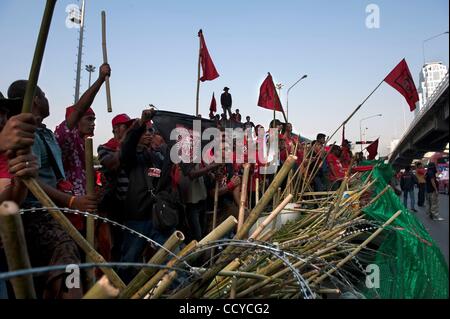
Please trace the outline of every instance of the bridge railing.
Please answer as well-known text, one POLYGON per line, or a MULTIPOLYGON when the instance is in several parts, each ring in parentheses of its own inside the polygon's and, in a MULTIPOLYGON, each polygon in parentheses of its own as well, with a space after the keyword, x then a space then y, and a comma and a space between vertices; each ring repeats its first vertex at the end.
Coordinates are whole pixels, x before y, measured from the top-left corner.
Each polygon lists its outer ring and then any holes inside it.
POLYGON ((397 145, 395 149, 391 154, 390 159, 391 161, 397 154, 397 150, 415 127, 420 120, 427 112, 436 102, 437 100, 448 87, 449 83, 449 72, 448 72, 441 81, 428 99, 425 105, 420 110, 414 119, 410 124, 397 145))

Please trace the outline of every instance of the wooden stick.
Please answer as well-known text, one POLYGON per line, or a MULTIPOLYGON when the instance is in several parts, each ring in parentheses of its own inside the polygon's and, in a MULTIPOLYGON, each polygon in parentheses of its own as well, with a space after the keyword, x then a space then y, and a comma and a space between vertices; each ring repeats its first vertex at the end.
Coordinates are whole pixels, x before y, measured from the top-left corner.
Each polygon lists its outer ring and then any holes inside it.
MULTIPOLYGON (((119 296, 120 299, 126 299, 131 298, 159 269, 155 268, 144 268, 140 270, 140 271, 126 287, 119 296)), ((172 251, 178 247, 182 243, 185 238, 182 232, 176 230, 167 240, 163 245, 164 249, 160 248, 153 256, 149 261, 148 264, 161 264, 165 261, 168 256, 168 251, 172 251)))
MULTIPOLYGON (((63 228, 68 234, 79 246, 84 252, 89 259, 96 263, 106 263, 105 259, 94 249, 78 231, 61 211, 57 208, 48 210, 51 215, 63 228)), ((45 207, 57 207, 42 189, 35 179, 24 179, 23 181, 27 187, 40 202, 45 207)), ((116 274, 114 270, 108 267, 99 267, 108 277, 112 284, 119 289, 125 288, 125 285, 118 275, 116 274)))
MULTIPOLYGON (((215 183, 214 202, 213 214, 212 231, 216 228, 217 224, 217 214, 218 208, 219 190, 219 183, 217 180, 215 183)), ((215 251, 214 247, 212 250, 211 248, 211 264, 212 262, 215 251)))
MULTIPOLYGON (((24 269, 30 269, 31 265, 27 251, 27 246, 21 217, 19 213, 19 207, 13 202, 6 201, 0 205, 0 232, 8 265, 9 271, 21 270, 24 269)), ((36 299, 36 295, 34 287, 32 274, 13 278, 11 281, 16 299, 36 299)))
POLYGON ((259 178, 256 178, 255 185, 255 207, 256 205, 259 201, 260 194, 259 193, 259 178))
MULTIPOLYGON (((144 285, 130 298, 133 299, 140 299, 144 298, 151 289, 157 285, 160 280, 164 277, 164 275, 168 273, 168 269, 161 269, 144 285)), ((198 244, 196 240, 193 240, 180 251, 177 255, 177 257, 174 257, 165 265, 169 267, 173 267, 179 264, 179 259, 185 256, 189 253, 196 249, 198 244)))
POLYGON ((250 239, 256 239, 266 227, 270 224, 284 208, 292 199, 294 195, 290 194, 270 213, 270 214, 257 228, 252 234, 249 238, 250 239))
MULTIPOLYGON (((86 191, 87 195, 95 195, 95 185, 93 161, 93 142, 92 138, 85 138, 85 161, 86 183, 86 191)), ((95 222, 93 216, 88 216, 86 222, 86 239, 91 246, 95 248, 95 222)), ((87 269, 88 287, 92 287, 95 281, 94 269, 87 269)), ((87 262, 92 262, 92 261, 87 258, 87 262)))
MULTIPOLYGON (((106 15, 105 10, 101 12, 102 33, 102 41, 103 59, 103 63, 108 63, 107 51, 106 40, 106 15)), ((110 91, 110 87, 109 76, 106 76, 105 79, 106 94, 107 100, 107 111, 112 113, 111 95, 110 91)))
POLYGON ((245 215, 246 202, 247 192, 247 186, 249 174, 250 166, 247 162, 242 166, 244 167, 244 171, 242 179, 241 190, 240 203, 238 221, 238 225, 237 230, 239 231, 244 223, 245 215))
POLYGON ((22 109, 22 113, 30 113, 38 81, 41 66, 46 44, 50 27, 55 6, 57 0, 47 0, 36 45, 33 59, 26 88, 22 109))
POLYGON ((106 276, 102 276, 96 285, 93 286, 83 297, 83 299, 116 299, 119 293, 119 290, 112 285, 106 276))
POLYGON ((339 262, 336 266, 331 269, 314 281, 315 286, 316 285, 323 281, 325 278, 329 276, 351 259, 370 243, 373 239, 379 235, 384 229, 386 227, 392 223, 401 213, 401 210, 397 212, 390 218, 379 228, 361 244, 354 250, 345 258, 339 262))

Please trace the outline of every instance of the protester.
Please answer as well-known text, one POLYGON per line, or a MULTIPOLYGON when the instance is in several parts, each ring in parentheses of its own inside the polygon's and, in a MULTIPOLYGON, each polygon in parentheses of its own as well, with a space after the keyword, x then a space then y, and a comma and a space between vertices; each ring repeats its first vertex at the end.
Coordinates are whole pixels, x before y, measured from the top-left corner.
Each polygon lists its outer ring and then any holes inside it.
POLYGON ((228 114, 231 120, 232 114, 231 110, 232 104, 232 97, 230 93, 229 92, 229 88, 225 86, 224 91, 221 95, 221 104, 223 109, 223 113, 225 120, 227 119, 226 114, 228 111, 228 114))
MULTIPOLYGON (((58 190, 57 186, 65 177, 61 155, 61 150, 52 131, 46 128, 42 121, 50 115, 48 100, 43 91, 37 86, 32 108, 32 114, 38 127, 34 135, 34 142, 32 146, 32 152, 37 158, 39 168, 38 183, 58 207, 66 207, 91 212, 97 208, 96 196, 74 196, 58 190)), ((80 264, 80 257, 77 245, 62 227, 48 212, 41 212, 37 214, 27 214, 23 215, 23 221, 31 263, 33 267, 63 264, 80 264)), ((47 273, 35 279, 35 285, 38 296, 45 298, 80 298, 82 294, 82 288, 66 289, 65 280, 67 272, 60 270, 47 273)), ((13 82, 8 90, 8 98, 24 98, 27 83, 26 79, 13 82)), ((40 203, 32 194, 28 194, 23 205, 23 208, 42 207, 40 203)))
MULTIPOLYGON (((100 68, 98 79, 93 84, 81 97, 76 104, 67 108, 66 111, 65 120, 55 128, 55 137, 61 149, 63 166, 67 182, 71 184, 68 188, 70 189, 70 193, 75 196, 81 196, 86 195, 86 178, 85 155, 85 138, 94 135, 95 121, 95 113, 90 107, 102 85, 105 81, 105 78, 111 76, 111 71, 108 64, 103 64, 100 68)), ((83 232, 85 231, 84 216, 76 215, 69 215, 71 221, 77 229, 83 232)))
MULTIPOLYGON (((120 150, 120 162, 128 176, 129 181, 127 193, 124 202, 126 209, 124 212, 124 225, 148 237, 158 243, 162 245, 175 229, 163 230, 157 228, 152 219, 152 214, 153 206, 155 201, 154 196, 162 186, 161 185, 169 174, 171 169, 170 165, 171 161, 167 157, 161 158, 152 148, 152 140, 155 136, 155 132, 154 128, 150 127, 150 121, 154 113, 154 110, 144 110, 140 119, 136 125, 129 130, 120 150)), ((120 262, 138 262, 143 261, 142 255, 146 246, 145 240, 129 232, 124 232, 120 262)), ((137 272, 136 269, 126 268, 120 269, 119 274, 125 282, 129 282, 137 272)))
POLYGON ((423 207, 425 202, 425 200, 426 180, 425 179, 426 171, 421 162, 417 162, 416 165, 416 175, 418 182, 418 207, 423 207))
POLYGON ((405 166, 405 171, 402 175, 400 181, 400 186, 403 193, 404 204, 407 209, 408 207, 407 202, 409 196, 410 200, 410 209, 415 212, 418 212, 415 208, 415 203, 414 186, 419 183, 418 182, 416 177, 411 170, 411 166, 407 166, 406 168, 405 166))
POLYGON ((340 161, 341 151, 340 147, 336 145, 332 145, 331 150, 327 157, 327 163, 329 168, 329 172, 328 177, 330 184, 330 189, 334 191, 338 189, 345 175, 344 169, 340 161))
POLYGON ((242 119, 242 115, 240 113, 239 109, 236 109, 235 112, 236 115, 235 118, 238 123, 241 123, 242 119))
POLYGON ((341 157, 340 159, 343 166, 346 171, 349 167, 350 166, 353 155, 351 151, 351 142, 345 139, 342 144, 341 148, 342 154, 341 152, 341 157))
POLYGON ((255 124, 250 120, 250 116, 246 116, 246 122, 244 124, 244 130, 249 129, 251 133, 252 131, 253 133, 253 129, 255 129, 255 124))
POLYGON ((436 165, 432 162, 430 162, 427 167, 426 177, 426 187, 428 207, 428 214, 431 219, 435 221, 440 221, 445 220, 440 217, 439 210, 439 205, 438 194, 439 196, 438 188, 438 184, 436 176, 437 172, 436 165))

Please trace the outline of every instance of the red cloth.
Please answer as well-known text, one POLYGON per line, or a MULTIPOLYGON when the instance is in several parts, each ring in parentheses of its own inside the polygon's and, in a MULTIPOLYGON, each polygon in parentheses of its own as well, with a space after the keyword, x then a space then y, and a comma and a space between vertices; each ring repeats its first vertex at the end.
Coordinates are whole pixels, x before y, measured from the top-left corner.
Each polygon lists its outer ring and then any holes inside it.
POLYGON ((264 108, 273 110, 278 111, 282 111, 282 107, 271 75, 270 72, 262 84, 260 88, 260 93, 258 103, 257 105, 264 108))
POLYGON ((410 107, 410 111, 414 111, 416 107, 416 103, 420 100, 419 99, 418 93, 409 69, 404 58, 391 72, 385 79, 384 81, 396 89, 399 93, 403 95, 410 107))
POLYGON ((379 139, 378 139, 375 141, 366 148, 367 152, 369 153, 368 158, 368 160, 374 160, 376 156, 378 153, 378 149, 379 139))
POLYGON ((211 103, 210 106, 210 114, 213 114, 217 112, 217 105, 216 100, 213 92, 211 103))
POLYGON ((203 35, 202 30, 200 30, 198 34, 200 38, 200 58, 201 66, 203 71, 203 75, 200 79, 200 81, 204 82, 205 81, 210 81, 215 79, 220 76, 219 75, 216 69, 208 51, 203 35))
MULTIPOLYGON (((65 114, 66 121, 69 117, 75 110, 74 106, 71 106, 66 108, 66 116, 65 114)), ((88 109, 84 114, 84 116, 90 115, 94 115, 95 117, 95 113, 92 108, 88 108, 88 109)))
POLYGON ((107 143, 102 146, 110 150, 114 151, 118 151, 120 148, 120 142, 116 139, 115 138, 111 138, 107 143))
POLYGON ((341 160, 343 167, 347 169, 349 166, 351 162, 351 158, 350 151, 348 147, 341 147, 342 151, 341 160))
POLYGON ((9 173, 8 160, 5 154, 4 153, 0 153, 0 178, 6 178, 11 179, 14 177, 9 173))
POLYGON ((330 153, 327 157, 327 161, 329 166, 334 168, 334 172, 336 175, 333 174, 331 170, 330 171, 329 177, 330 181, 334 181, 343 179, 345 176, 345 172, 339 158, 332 153, 330 153))

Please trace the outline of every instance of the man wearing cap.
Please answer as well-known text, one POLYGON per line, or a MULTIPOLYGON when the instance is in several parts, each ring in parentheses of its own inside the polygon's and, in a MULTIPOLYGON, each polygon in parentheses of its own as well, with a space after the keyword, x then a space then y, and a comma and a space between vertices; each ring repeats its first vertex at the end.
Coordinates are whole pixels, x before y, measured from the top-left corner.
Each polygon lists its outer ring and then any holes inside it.
MULTIPOLYGON (((134 121, 126 114, 119 114, 112 119, 112 127, 113 137, 106 143, 99 146, 97 150, 98 158, 101 165, 101 171, 105 182, 103 183, 102 198, 99 205, 99 211, 106 214, 111 219, 120 223, 123 223, 123 202, 126 196, 128 189, 129 180, 127 175, 123 169, 120 160, 120 153, 121 145, 127 133, 134 121)), ((118 261, 120 257, 120 251, 122 240, 122 230, 115 228, 110 228, 110 243, 111 249, 104 257, 108 260, 118 261)))
POLYGON ((229 88, 227 87, 224 88, 224 93, 221 94, 221 104, 224 111, 225 116, 225 120, 227 119, 226 116, 227 111, 231 120, 232 114, 231 110, 232 104, 232 97, 230 93, 229 92, 229 88))
MULTIPOLYGON (((32 153, 36 156, 39 169, 37 181, 42 188, 58 207, 66 207, 83 211, 94 211, 97 207, 96 196, 74 196, 58 189, 58 184, 65 179, 61 150, 52 131, 43 124, 43 120, 50 115, 49 104, 44 92, 37 86, 32 103, 32 116, 37 126, 32 147, 32 153)), ((26 214, 22 216, 30 259, 32 267, 67 264, 79 264, 81 260, 77 245, 57 221, 47 211, 40 211, 34 214, 26 214)), ((55 270, 35 278, 35 284, 36 292, 39 297, 48 299, 61 298, 82 298, 82 288, 66 289, 65 280, 69 274, 62 270, 55 270)), ((12 83, 8 90, 8 99, 24 98, 28 80, 19 80, 12 83)), ((30 192, 23 204, 22 208, 42 207, 39 201, 30 192)))

